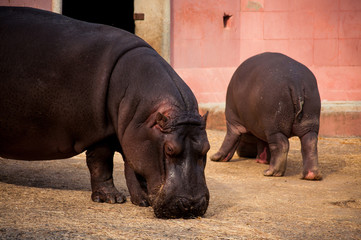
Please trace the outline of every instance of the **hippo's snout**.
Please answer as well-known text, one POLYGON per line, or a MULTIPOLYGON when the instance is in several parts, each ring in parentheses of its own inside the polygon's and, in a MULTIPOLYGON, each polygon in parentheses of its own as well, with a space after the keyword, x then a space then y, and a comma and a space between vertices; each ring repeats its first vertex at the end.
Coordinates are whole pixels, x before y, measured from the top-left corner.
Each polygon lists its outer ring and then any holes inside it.
POLYGON ((209 199, 209 194, 207 194, 197 198, 175 197, 165 202, 156 204, 153 206, 156 217, 161 218, 194 218, 199 217, 204 215, 208 207, 209 199))

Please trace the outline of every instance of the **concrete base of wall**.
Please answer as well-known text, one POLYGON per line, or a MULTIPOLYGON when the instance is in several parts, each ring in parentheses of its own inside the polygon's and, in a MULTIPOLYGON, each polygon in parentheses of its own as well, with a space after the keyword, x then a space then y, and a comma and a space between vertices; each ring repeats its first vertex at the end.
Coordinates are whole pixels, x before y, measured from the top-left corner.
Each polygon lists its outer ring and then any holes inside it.
MULTIPOLYGON (((325 137, 361 137, 361 101, 349 102, 331 102, 325 101, 322 102, 320 123, 320 130, 319 135, 325 137)), ((207 128, 209 129, 226 130, 225 115, 224 116, 225 103, 218 103, 212 104, 206 103, 208 104, 200 104, 199 106, 201 114, 203 114, 208 111, 209 113, 207 123, 207 128)))

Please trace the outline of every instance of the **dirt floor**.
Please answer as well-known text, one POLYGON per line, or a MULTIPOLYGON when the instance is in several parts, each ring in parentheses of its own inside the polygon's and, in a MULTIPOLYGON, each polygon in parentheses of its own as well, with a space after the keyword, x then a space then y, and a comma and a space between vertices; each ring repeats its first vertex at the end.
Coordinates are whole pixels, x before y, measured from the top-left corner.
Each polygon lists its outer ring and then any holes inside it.
MULTIPOLYGON (((84 154, 66 160, 31 162, 0 159, 0 239, 361 239, 361 138, 319 138, 319 161, 324 180, 316 182, 300 180, 302 165, 299 140, 292 137, 286 176, 277 178, 265 177, 261 174, 268 166, 255 163, 254 159, 238 158, 236 155, 230 163, 219 163, 208 161, 206 169, 207 182, 211 196, 209 208, 204 217, 195 219, 162 220, 154 217, 152 208, 143 208, 132 205, 129 200, 125 204, 117 205, 93 203, 90 199, 90 182, 84 154)), ((207 130, 211 147, 209 156, 217 151, 225 135, 224 131, 207 130)), ((115 162, 115 179, 117 187, 127 192, 125 182, 121 157, 117 154, 115 162)))

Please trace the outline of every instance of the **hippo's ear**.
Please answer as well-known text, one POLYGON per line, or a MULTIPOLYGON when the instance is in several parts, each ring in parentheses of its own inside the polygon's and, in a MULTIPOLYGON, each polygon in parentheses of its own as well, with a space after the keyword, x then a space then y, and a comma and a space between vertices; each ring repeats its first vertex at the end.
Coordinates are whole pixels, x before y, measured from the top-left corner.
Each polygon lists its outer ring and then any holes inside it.
POLYGON ((202 119, 205 126, 206 124, 206 122, 208 117, 209 111, 207 111, 202 117, 202 119))
POLYGON ((162 113, 158 112, 156 116, 156 124, 160 126, 163 129, 168 121, 168 118, 164 115, 162 113))

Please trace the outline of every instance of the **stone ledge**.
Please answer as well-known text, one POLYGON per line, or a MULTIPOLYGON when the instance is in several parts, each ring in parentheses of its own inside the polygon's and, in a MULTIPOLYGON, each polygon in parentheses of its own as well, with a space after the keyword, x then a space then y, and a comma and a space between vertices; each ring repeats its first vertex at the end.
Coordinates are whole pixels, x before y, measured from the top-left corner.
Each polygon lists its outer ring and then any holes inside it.
MULTIPOLYGON (((361 137, 361 101, 323 101, 321 109, 320 126, 320 130, 319 135, 325 137, 361 137)), ((207 103, 205 104, 199 104, 199 108, 202 115, 207 111, 209 112, 207 123, 207 129, 226 130, 225 118, 224 111, 225 107, 225 103, 207 103)))

